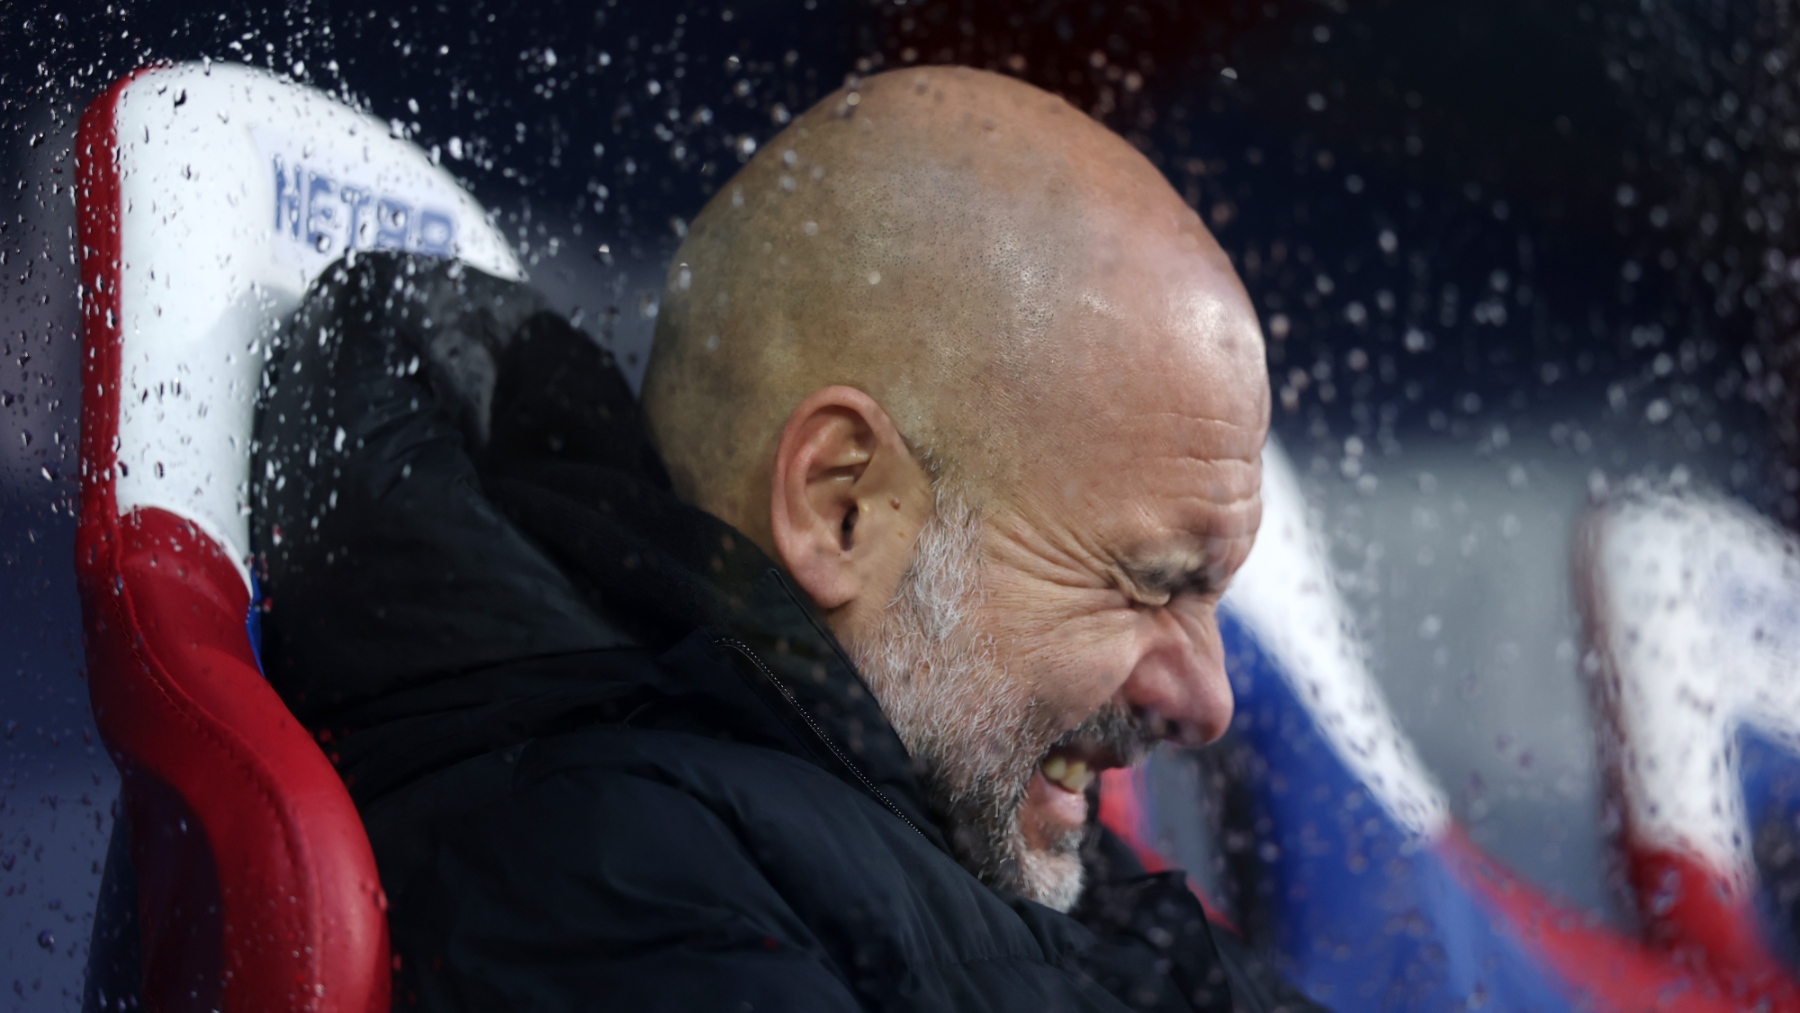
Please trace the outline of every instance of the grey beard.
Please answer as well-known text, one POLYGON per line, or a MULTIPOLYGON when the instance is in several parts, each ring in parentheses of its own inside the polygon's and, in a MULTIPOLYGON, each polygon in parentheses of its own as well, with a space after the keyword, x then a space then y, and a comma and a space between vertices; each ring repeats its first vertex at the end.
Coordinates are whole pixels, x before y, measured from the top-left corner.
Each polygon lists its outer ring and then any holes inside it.
POLYGON ((1070 733, 1059 733, 1057 715, 1003 666, 991 637, 980 633, 974 619, 982 601, 979 517, 963 498, 939 484, 935 513, 917 538, 915 556, 868 644, 846 644, 885 714, 908 749, 934 809, 947 826, 957 859, 986 884, 1067 912, 1079 898, 1085 878, 1080 856, 1085 831, 1065 832, 1044 851, 1029 848, 1019 823, 1028 783, 1047 752, 1059 742, 1085 741, 1105 746, 1125 760, 1138 759, 1150 739, 1138 718, 1116 705, 1108 705, 1070 733))

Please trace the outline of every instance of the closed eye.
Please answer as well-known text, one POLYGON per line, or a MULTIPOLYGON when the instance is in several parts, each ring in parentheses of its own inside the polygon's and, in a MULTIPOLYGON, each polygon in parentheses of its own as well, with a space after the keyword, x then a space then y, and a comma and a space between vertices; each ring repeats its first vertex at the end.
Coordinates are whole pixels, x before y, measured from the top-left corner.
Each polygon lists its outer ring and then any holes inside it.
POLYGON ((1172 595, 1151 593, 1134 589, 1124 589, 1123 592, 1130 606, 1135 609, 1159 609, 1167 606, 1173 599, 1172 595))
POLYGON ((1123 578, 1121 589, 1136 607, 1163 608, 1179 596, 1211 596, 1217 591, 1213 577, 1205 567, 1183 568, 1136 564, 1120 562, 1118 566, 1123 578))

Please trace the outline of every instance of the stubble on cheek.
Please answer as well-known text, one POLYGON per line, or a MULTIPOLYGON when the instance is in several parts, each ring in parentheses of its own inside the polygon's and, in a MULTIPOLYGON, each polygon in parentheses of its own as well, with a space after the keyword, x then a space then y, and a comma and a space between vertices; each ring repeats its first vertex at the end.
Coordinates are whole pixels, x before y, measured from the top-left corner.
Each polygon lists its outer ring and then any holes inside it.
POLYGON ((989 885, 1066 910, 1080 893, 1079 835, 1043 826, 1025 827, 1021 819, 1042 823, 1023 811, 1029 784, 1043 755, 1057 739, 1062 722, 1000 661, 994 638, 981 630, 977 618, 983 602, 978 518, 959 498, 940 491, 937 511, 918 537, 916 554, 894 598, 865 642, 847 645, 885 713, 913 757, 932 804, 948 831, 958 860, 989 885))

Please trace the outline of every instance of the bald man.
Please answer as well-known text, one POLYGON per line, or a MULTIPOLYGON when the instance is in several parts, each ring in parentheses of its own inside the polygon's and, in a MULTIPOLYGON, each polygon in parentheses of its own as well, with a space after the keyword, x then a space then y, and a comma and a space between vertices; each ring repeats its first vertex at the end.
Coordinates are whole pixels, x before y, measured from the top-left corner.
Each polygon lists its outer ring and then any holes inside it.
POLYGON ((1214 608, 1256 534, 1268 394, 1259 327, 1238 279, 1204 227, 1142 155, 1057 98, 997 75, 937 67, 878 75, 832 95, 773 139, 697 216, 670 269, 640 414, 610 361, 525 289, 452 265, 380 256, 341 266, 318 286, 271 365, 259 423, 257 528, 272 596, 264 654, 271 681, 327 745, 364 813, 389 898, 402 1006, 437 1009, 904 1010, 1264 1010, 1307 1005, 1205 917, 1179 872, 1148 876, 1094 820, 1095 774, 1134 762, 1162 738, 1199 746, 1223 733, 1232 711, 1214 608))

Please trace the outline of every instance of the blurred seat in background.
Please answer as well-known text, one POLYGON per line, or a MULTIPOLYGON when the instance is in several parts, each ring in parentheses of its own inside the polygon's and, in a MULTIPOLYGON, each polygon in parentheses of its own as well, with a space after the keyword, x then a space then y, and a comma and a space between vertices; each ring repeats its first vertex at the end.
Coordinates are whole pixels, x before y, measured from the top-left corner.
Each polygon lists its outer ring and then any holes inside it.
POLYGON ((1738 503, 1708 494, 1643 491, 1589 512, 1580 532, 1575 573, 1589 647, 1581 669, 1592 685, 1602 727, 1602 765, 1623 825, 1620 837, 1625 868, 1648 939, 1690 965, 1743 983, 1747 991, 1794 990, 1775 954, 1795 960, 1795 857, 1800 809, 1800 541, 1738 503))
MULTIPOLYGON (((1264 524, 1251 555, 1221 603, 1221 627, 1238 710, 1229 737, 1213 749, 1215 857, 1229 913, 1253 943, 1274 953, 1293 980, 1322 1002, 1340 1010, 1667 1010, 1800 1009, 1800 990, 1775 953, 1792 953, 1787 928, 1770 916, 1782 902, 1792 918, 1794 881, 1759 882, 1751 841, 1792 856, 1800 792, 1800 544, 1737 505, 1698 497, 1647 496, 1590 512, 1575 563, 1592 647, 1585 668, 1601 681, 1602 716, 1613 725, 1600 758, 1626 823, 1620 843, 1644 930, 1636 939, 1553 901, 1482 853, 1450 816, 1448 804, 1393 718, 1368 666, 1353 614, 1335 587, 1325 539, 1309 520, 1300 486, 1282 449, 1272 440, 1264 455, 1264 524)), ((1102 814, 1154 868, 1167 864, 1158 847, 1189 814, 1148 789, 1143 772, 1108 771, 1102 814)))

